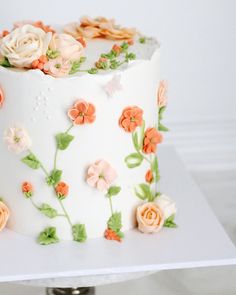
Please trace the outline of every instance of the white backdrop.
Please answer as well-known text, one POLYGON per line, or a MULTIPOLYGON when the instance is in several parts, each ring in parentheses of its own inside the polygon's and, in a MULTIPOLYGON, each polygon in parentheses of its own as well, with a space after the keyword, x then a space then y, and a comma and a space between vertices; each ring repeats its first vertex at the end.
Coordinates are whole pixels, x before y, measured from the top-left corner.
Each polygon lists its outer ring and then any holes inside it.
POLYGON ((202 168, 212 168, 216 169, 230 167, 236 168, 236 48, 236 22, 235 17, 236 1, 232 0, 123 0, 116 1, 108 0, 64 0, 42 0, 38 1, 32 0, 1 0, 0 11, 1 28, 8 28, 15 20, 29 19, 42 20, 48 23, 63 23, 78 19, 82 15, 87 14, 93 16, 103 15, 116 18, 119 23, 129 26, 135 26, 147 35, 155 35, 162 43, 162 77, 169 80, 169 105, 166 120, 172 131, 167 137, 165 141, 174 143, 182 154, 186 163, 193 169, 202 168))

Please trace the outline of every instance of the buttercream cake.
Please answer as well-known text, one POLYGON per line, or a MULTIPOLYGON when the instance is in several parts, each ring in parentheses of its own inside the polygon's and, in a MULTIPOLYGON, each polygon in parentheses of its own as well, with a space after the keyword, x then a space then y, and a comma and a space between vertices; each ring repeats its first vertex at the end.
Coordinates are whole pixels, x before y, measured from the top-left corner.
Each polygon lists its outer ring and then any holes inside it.
POLYGON ((136 30, 117 26, 114 21, 102 17, 93 19, 85 16, 80 21, 53 28, 40 22, 17 22, 12 30, 3 31, 0 40, 0 134, 2 138, 0 142, 1 163, 0 168, 0 231, 7 224, 13 231, 36 238, 40 244, 46 245, 63 240, 72 240, 83 243, 87 238, 105 237, 109 240, 122 241, 126 231, 137 226, 142 233, 156 233, 164 226, 175 227, 174 217, 176 212, 175 202, 159 191, 158 145, 162 142, 164 132, 168 130, 161 121, 166 107, 166 82, 160 79, 160 44, 153 38, 148 38, 136 30))

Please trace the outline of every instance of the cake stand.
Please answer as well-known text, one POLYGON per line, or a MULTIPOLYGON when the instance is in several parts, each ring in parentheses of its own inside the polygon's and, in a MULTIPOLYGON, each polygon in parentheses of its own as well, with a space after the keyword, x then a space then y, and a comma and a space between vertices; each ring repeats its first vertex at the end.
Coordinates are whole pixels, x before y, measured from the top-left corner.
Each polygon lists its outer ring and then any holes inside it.
POLYGON ((120 243, 108 241, 103 238, 93 239, 83 244, 72 242, 64 242, 48 246, 40 246, 32 238, 21 235, 7 229, 0 234, 0 282, 13 282, 35 286, 43 286, 53 288, 72 288, 70 289, 48 289, 48 294, 62 295, 69 294, 90 294, 94 290, 83 288, 79 290, 77 287, 87 287, 112 283, 140 277, 155 272, 170 269, 178 269, 236 264, 236 249, 213 213, 199 189, 191 178, 177 154, 172 147, 163 145, 159 150, 159 159, 162 178, 160 185, 161 190, 177 201, 178 213, 176 219, 178 226, 177 230, 166 228, 157 234, 151 235, 144 235, 136 230, 132 230, 126 233, 124 241, 120 243))

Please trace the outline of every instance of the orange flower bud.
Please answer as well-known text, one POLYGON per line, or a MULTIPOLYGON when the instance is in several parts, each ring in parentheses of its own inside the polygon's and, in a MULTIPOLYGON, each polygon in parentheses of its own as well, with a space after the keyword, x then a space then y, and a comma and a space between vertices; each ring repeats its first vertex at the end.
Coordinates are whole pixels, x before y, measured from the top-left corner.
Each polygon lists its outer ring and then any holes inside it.
POLYGON ((153 181, 153 174, 151 170, 150 169, 146 172, 145 179, 147 183, 152 183, 153 181))
POLYGON ((104 234, 104 237, 108 240, 114 240, 120 242, 121 242, 121 238, 118 236, 116 232, 108 228, 108 230, 107 228, 104 234))
POLYGON ((25 196, 25 197, 29 198, 32 197, 33 193, 33 187, 31 183, 29 182, 23 182, 21 187, 22 189, 22 191, 25 196))
POLYGON ((69 186, 64 182, 60 182, 56 185, 55 189, 56 195, 57 193, 58 198, 62 199, 66 197, 67 195, 68 197, 69 190, 69 186))

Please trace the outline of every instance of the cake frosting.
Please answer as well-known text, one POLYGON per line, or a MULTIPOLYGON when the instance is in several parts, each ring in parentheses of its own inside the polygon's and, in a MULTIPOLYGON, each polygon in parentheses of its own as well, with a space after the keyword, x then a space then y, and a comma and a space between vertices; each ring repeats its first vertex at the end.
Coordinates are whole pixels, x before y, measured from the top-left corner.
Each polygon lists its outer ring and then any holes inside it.
POLYGON ((37 238, 41 244, 48 244, 64 240, 84 241, 88 238, 94 238, 104 236, 108 239, 121 241, 125 232, 138 224, 141 231, 147 233, 159 231, 163 226, 174 227, 175 203, 159 192, 158 183, 160 177, 156 153, 163 138, 162 132, 168 131, 161 121, 166 107, 166 83, 160 79, 160 45, 155 39, 144 37, 134 29, 118 28, 112 20, 83 18, 80 24, 74 23, 54 29, 40 22, 18 23, 11 32, 4 31, 0 43, 0 135, 2 139, 0 143, 1 166, 0 193, 12 213, 7 226, 16 232, 37 238), (21 48, 17 47, 20 42, 21 48))

